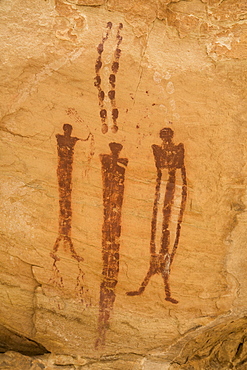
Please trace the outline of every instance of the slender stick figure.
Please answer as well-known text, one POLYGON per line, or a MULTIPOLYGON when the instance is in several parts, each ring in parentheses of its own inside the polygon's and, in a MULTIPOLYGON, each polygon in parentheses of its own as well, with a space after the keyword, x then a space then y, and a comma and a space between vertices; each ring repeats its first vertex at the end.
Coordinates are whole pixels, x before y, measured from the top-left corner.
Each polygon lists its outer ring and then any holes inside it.
POLYGON ((160 131, 160 137, 163 141, 161 146, 156 145, 152 145, 157 171, 156 187, 151 226, 150 257, 150 264, 149 269, 138 291, 132 291, 125 293, 130 296, 133 296, 142 294, 148 284, 151 277, 156 274, 161 274, 164 282, 165 292, 165 300, 175 304, 179 302, 171 296, 169 281, 170 269, 178 246, 180 235, 181 225, 187 197, 187 189, 186 170, 184 164, 184 147, 182 143, 175 145, 172 141, 174 132, 169 128, 165 128, 160 131), (172 207, 174 201, 174 197, 176 180, 176 173, 178 169, 180 169, 182 181, 182 189, 180 209, 177 223, 175 239, 171 252, 169 252, 170 240, 170 232, 169 228, 171 219, 172 207), (160 192, 163 168, 168 170, 168 179, 164 196, 164 200, 162 212, 163 216, 162 229, 162 233, 159 253, 156 252, 156 243, 158 204, 161 195, 160 192))
MULTIPOLYGON (((117 120, 119 111, 116 107, 115 91, 116 75, 118 71, 119 67, 119 61, 121 53, 121 49, 119 47, 122 41, 122 36, 120 36, 120 31, 123 27, 123 23, 119 23, 116 37, 117 41, 116 49, 114 53, 114 57, 111 68, 112 72, 109 77, 110 89, 108 92, 108 96, 111 102, 112 112, 113 125, 111 128, 112 132, 115 133, 118 131, 117 120)), ((96 75, 94 85, 98 90, 98 94, 100 110, 100 116, 102 124, 102 133, 105 134, 108 130, 108 126, 106 122, 107 116, 107 111, 104 107, 105 92, 102 90, 101 83, 100 71, 102 66, 102 54, 104 50, 104 42, 108 39, 110 31, 112 27, 112 22, 107 22, 107 30, 105 35, 102 39, 101 43, 98 45, 97 50, 99 55, 96 61, 95 65, 95 69, 96 75)))
POLYGON ((55 281, 58 286, 63 286, 63 279, 59 275, 59 271, 56 264, 60 259, 57 254, 60 244, 62 243, 65 250, 69 250, 72 257, 74 259, 78 262, 79 274, 77 281, 77 285, 79 284, 79 280, 84 276, 79 264, 84 259, 78 255, 74 248, 71 238, 71 232, 72 210, 71 204, 72 182, 72 170, 74 147, 78 140, 84 141, 88 140, 91 134, 90 133, 87 139, 81 139, 71 136, 72 130, 72 126, 69 124, 64 124, 63 127, 64 135, 56 134, 58 155, 58 163, 57 172, 59 191, 59 223, 58 236, 53 247, 53 251, 49 255, 54 259, 53 268, 55 276, 55 281))
POLYGON ((119 154, 122 149, 122 145, 118 143, 113 142, 109 144, 111 154, 104 154, 100 156, 102 167, 103 193, 104 219, 102 229, 102 257, 103 261, 102 278, 100 289, 99 316, 98 321, 98 338, 95 345, 96 348, 101 345, 105 344, 106 329, 108 329, 109 325, 110 314, 114 304, 115 298, 115 289, 118 281, 119 263, 120 236, 121 234, 121 213, 124 191, 124 180, 125 170, 128 163, 128 158, 119 158, 119 154))

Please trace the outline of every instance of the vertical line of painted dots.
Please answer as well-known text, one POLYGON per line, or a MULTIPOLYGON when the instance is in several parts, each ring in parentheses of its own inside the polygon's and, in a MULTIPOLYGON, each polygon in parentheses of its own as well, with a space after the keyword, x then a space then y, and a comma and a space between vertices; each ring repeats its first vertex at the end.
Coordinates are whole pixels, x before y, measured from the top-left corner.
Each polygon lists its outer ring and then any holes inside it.
POLYGON ((108 126, 106 122, 107 116, 107 112, 105 108, 104 107, 104 102, 105 94, 101 87, 101 81, 100 72, 102 65, 102 54, 104 50, 104 44, 107 39, 108 39, 110 31, 112 27, 112 22, 108 22, 107 24, 107 28, 105 36, 103 36, 101 43, 97 46, 97 51, 99 55, 97 59, 96 58, 95 69, 96 75, 94 84, 97 88, 98 90, 98 94, 100 110, 100 115, 102 126, 102 133, 105 134, 108 130, 108 126))
POLYGON ((113 125, 111 128, 112 132, 115 133, 118 131, 117 120, 119 112, 117 108, 116 107, 115 90, 116 82, 116 75, 118 71, 119 67, 119 61, 121 54, 121 50, 119 47, 122 41, 122 36, 120 35, 120 31, 123 27, 123 23, 119 23, 119 24, 116 37, 117 41, 117 45, 114 54, 114 59, 111 68, 112 72, 109 77, 109 82, 111 86, 111 90, 108 92, 108 96, 111 102, 112 110, 112 115, 113 125))

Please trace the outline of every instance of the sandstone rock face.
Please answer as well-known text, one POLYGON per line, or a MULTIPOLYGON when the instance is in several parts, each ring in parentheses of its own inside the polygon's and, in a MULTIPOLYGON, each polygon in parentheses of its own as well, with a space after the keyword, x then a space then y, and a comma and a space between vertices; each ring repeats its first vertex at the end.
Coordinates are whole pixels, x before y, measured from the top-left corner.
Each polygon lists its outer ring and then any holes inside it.
POLYGON ((213 369, 244 368, 246 364, 246 306, 247 302, 246 243, 246 167, 247 153, 246 108, 247 6, 245 0, 207 0, 177 1, 57 0, 37 1, 9 0, 1 3, 1 100, 0 115, 1 146, 0 291, 1 298, 0 317, 1 352, 10 351, 0 356, 1 369, 51 369, 61 367, 65 369, 213 369))

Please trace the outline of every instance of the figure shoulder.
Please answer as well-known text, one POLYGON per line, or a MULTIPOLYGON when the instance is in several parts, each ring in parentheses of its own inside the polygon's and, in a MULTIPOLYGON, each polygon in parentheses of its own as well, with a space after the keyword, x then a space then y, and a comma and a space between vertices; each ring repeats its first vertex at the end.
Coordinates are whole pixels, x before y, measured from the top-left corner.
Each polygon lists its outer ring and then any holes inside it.
POLYGON ((79 140, 81 140, 79 138, 75 137, 71 137, 71 138, 72 145, 76 145, 74 144, 79 140))
POLYGON ((60 147, 61 146, 63 145, 64 137, 64 136, 60 134, 56 134, 57 143, 60 147))
POLYGON ((161 147, 159 145, 155 144, 154 144, 151 146, 154 154, 155 155, 159 153, 160 153, 161 149, 161 147))
POLYGON ((184 144, 183 143, 179 143, 177 146, 177 150, 182 152, 183 151, 184 153, 184 144))
POLYGON ((154 144, 151 146, 153 150, 157 150, 160 149, 160 146, 156 144, 154 144))
POLYGON ((107 154, 100 154, 99 158, 100 156, 100 162, 101 160, 102 164, 106 164, 110 162, 111 158, 111 155, 107 154))
POLYGON ((125 166, 127 166, 128 162, 128 159, 126 158, 120 158, 119 157, 118 162, 124 165, 125 166))

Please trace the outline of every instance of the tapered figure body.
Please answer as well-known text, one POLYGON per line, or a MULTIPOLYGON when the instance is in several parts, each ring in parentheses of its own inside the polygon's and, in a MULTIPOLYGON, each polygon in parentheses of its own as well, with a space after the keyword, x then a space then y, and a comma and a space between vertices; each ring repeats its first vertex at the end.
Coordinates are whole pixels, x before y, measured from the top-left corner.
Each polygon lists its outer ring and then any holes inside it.
POLYGON ((160 131, 160 137, 162 140, 162 145, 160 146, 154 144, 152 146, 157 172, 156 187, 151 226, 150 257, 150 264, 149 269, 139 289, 140 290, 127 292, 126 294, 130 296, 139 295, 143 293, 151 277, 156 274, 161 274, 164 282, 165 294, 165 299, 173 303, 178 303, 177 300, 171 297, 169 282, 170 269, 178 246, 180 235, 181 225, 187 197, 187 188, 186 171, 184 163, 184 147, 182 143, 175 145, 172 140, 173 136, 173 131, 169 128, 165 128, 160 131), (176 181, 176 175, 179 170, 182 180, 182 190, 180 208, 177 223, 174 243, 172 247, 170 245, 170 227, 172 211, 172 207, 174 200, 176 181), (159 200, 161 196, 163 196, 164 202, 162 208, 162 227, 159 253, 156 250, 156 242, 158 206, 159 200), (164 170, 168 172, 168 178, 164 196, 161 192, 161 183, 164 170))
POLYGON ((118 281, 119 263, 120 236, 121 234, 121 213, 124 191, 124 182, 125 170, 129 160, 125 158, 119 158, 119 154, 122 148, 122 145, 117 143, 109 143, 112 154, 105 154, 100 156, 102 166, 103 196, 104 218, 102 229, 102 257, 103 261, 102 278, 100 289, 99 314, 98 325, 98 338, 96 342, 96 348, 100 345, 104 345, 106 332, 109 325, 110 314, 114 304, 115 298, 115 289, 118 281))

